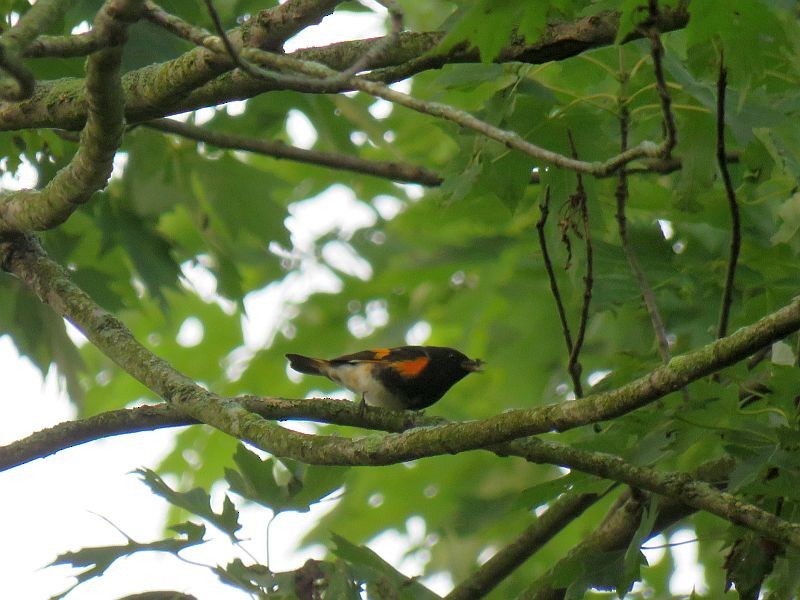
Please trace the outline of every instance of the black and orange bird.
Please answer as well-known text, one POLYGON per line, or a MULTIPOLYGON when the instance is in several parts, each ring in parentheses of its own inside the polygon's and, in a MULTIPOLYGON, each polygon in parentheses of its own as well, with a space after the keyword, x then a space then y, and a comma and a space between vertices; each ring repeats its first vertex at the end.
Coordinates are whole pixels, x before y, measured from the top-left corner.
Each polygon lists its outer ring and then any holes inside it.
POLYGON ((424 346, 404 346, 395 348, 366 350, 328 360, 308 357, 296 354, 286 354, 292 368, 300 373, 323 376, 360 395, 363 402, 372 406, 394 409, 419 410, 426 408, 439 400, 453 385, 470 373, 480 371, 484 362, 479 359, 470 359, 459 351, 448 347, 424 346))

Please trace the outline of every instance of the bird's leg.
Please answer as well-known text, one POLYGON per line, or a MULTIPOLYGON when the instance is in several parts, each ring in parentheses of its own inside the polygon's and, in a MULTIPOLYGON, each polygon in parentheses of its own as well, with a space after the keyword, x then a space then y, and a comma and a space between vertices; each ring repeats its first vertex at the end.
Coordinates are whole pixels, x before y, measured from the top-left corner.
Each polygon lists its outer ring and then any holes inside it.
POLYGON ((366 410, 366 404, 365 393, 362 393, 360 399, 357 404, 357 409, 359 417, 362 418, 365 416, 366 410))

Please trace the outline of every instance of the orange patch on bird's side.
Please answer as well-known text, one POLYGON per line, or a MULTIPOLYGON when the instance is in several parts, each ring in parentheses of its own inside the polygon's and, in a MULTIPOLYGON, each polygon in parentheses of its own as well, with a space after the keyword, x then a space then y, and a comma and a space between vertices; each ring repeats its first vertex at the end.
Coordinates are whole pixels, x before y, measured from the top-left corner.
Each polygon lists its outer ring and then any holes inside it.
POLYGON ((412 377, 417 375, 429 364, 429 359, 424 356, 413 360, 405 361, 400 361, 392 365, 395 370, 401 375, 405 377, 412 377))
POLYGON ((383 359, 384 358, 390 354, 390 350, 388 349, 383 348, 381 349, 375 349, 372 351, 374 355, 374 359, 379 360, 383 359))

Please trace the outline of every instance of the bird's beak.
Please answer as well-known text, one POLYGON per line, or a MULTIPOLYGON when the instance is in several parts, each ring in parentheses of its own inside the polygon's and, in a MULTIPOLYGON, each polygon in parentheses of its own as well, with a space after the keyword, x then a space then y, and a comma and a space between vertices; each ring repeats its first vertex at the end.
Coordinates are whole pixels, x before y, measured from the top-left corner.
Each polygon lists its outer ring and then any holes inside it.
POLYGON ((484 361, 478 359, 473 360, 467 360, 462 363, 462 368, 467 371, 472 372, 481 372, 483 369, 484 361))

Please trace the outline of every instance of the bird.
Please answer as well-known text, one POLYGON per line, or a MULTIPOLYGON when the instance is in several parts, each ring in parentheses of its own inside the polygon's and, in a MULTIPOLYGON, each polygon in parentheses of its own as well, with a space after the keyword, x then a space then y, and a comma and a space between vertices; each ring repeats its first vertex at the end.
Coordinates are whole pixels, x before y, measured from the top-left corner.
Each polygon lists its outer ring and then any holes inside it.
POLYGON ((471 359, 459 351, 452 348, 433 346, 404 346, 366 350, 328 360, 289 353, 285 355, 292 369, 301 373, 324 376, 361 396, 360 405, 363 410, 364 404, 390 409, 422 410, 437 402, 453 385, 471 373, 481 371, 484 362, 479 359, 471 359))

